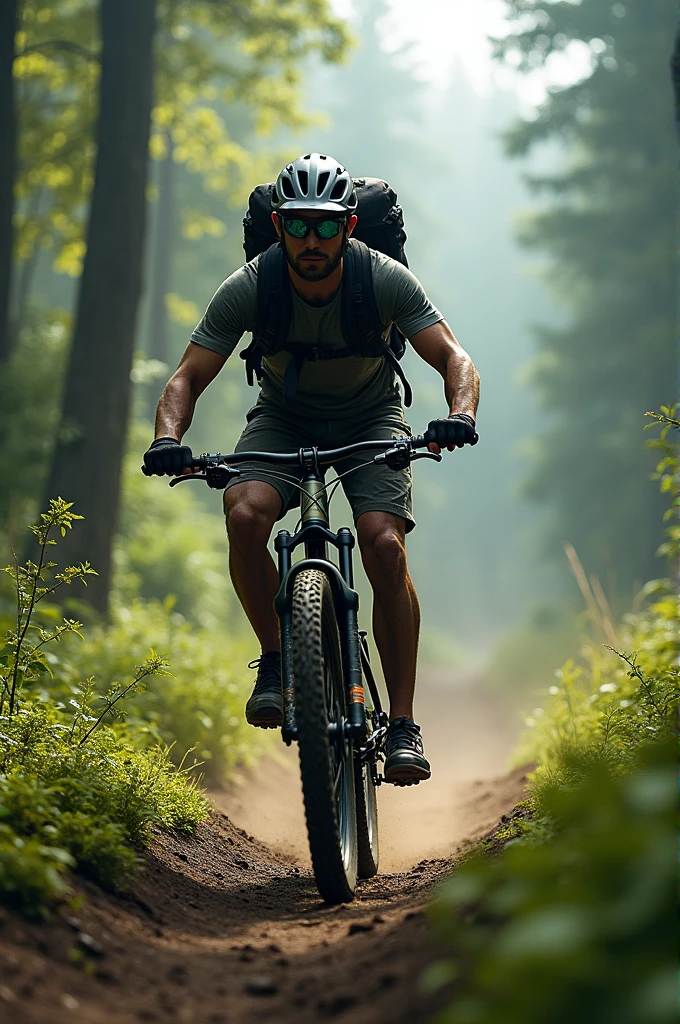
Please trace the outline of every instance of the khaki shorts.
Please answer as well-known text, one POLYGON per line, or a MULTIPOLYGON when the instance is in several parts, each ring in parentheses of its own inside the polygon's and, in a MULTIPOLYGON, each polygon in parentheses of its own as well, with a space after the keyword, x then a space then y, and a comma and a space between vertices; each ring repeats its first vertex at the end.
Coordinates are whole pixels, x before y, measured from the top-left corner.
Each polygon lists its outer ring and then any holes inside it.
MULTIPOLYGON (((303 447, 334 448, 366 440, 383 440, 412 435, 401 405, 393 401, 385 402, 353 418, 330 420, 319 417, 290 416, 283 408, 261 396, 246 416, 247 424, 234 451, 296 452, 303 447)), ((412 475, 410 467, 396 472, 385 465, 370 463, 371 453, 364 453, 343 460, 335 467, 338 475, 353 470, 340 482, 353 512, 354 523, 365 512, 380 511, 394 514, 406 520, 406 533, 416 527, 412 512, 412 475)), ((276 489, 282 500, 281 518, 291 509, 299 505, 300 492, 292 485, 271 475, 280 473, 295 474, 294 468, 268 467, 264 463, 248 462, 239 466, 240 476, 230 482, 229 486, 253 480, 266 482, 276 489)))

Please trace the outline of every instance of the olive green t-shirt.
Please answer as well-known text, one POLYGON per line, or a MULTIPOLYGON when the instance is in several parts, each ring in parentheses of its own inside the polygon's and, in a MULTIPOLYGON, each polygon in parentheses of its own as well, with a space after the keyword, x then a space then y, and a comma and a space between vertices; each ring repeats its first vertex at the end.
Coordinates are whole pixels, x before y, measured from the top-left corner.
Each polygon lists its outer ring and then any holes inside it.
MULTIPOLYGON (((296 393, 286 405, 288 412, 310 415, 355 414, 381 400, 398 397, 394 371, 384 359, 348 356, 343 358, 303 362, 296 393)), ((255 322, 259 256, 233 273, 219 288, 211 300, 203 317, 191 335, 191 341, 226 357, 231 355, 244 333, 252 330, 255 322)), ((373 286, 378 310, 386 336, 393 322, 407 339, 444 318, 431 302, 415 276, 401 263, 371 249, 373 286)), ((347 349, 341 330, 341 285, 331 301, 321 306, 311 305, 302 299, 291 286, 292 314, 287 342, 337 350, 347 349)), ((283 406, 283 377, 292 353, 282 351, 263 360, 262 394, 267 398, 283 406)))

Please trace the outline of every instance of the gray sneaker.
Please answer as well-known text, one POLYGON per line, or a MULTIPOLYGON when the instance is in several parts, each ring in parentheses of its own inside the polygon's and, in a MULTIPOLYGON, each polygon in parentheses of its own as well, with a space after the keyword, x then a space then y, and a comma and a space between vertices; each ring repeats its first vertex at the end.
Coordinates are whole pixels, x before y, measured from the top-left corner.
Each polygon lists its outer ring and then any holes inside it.
POLYGON ((430 778, 431 774, 430 765, 424 755, 423 745, 419 726, 409 718, 404 716, 393 720, 389 725, 385 741, 385 749, 384 782, 400 786, 417 784, 430 778))
POLYGON ((257 676, 253 692, 246 705, 245 711, 247 723, 262 728, 276 728, 282 726, 283 718, 283 702, 280 655, 279 651, 272 651, 264 654, 259 658, 249 663, 248 668, 257 668, 257 676))

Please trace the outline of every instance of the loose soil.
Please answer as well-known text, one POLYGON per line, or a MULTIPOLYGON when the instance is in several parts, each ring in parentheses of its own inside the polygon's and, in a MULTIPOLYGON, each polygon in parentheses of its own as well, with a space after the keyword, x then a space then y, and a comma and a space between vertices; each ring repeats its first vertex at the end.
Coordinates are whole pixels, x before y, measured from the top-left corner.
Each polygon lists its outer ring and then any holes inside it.
POLYGON ((472 680, 431 680, 418 708, 434 775, 429 783, 403 791, 380 787, 382 870, 376 878, 361 883, 353 904, 330 908, 322 904, 315 889, 304 839, 304 825, 293 757, 274 752, 253 776, 213 796, 215 811, 192 839, 158 836, 145 856, 146 866, 126 894, 113 896, 84 881, 79 886, 85 899, 80 909, 65 908, 48 924, 28 923, 6 911, 0 919, 0 1019, 23 1024, 162 1022, 303 1024, 337 1018, 359 1024, 403 1024, 426 1020, 429 1008, 416 983, 420 972, 435 954, 429 936, 426 908, 434 887, 452 871, 463 847, 485 835, 523 796, 526 770, 500 775, 512 742, 513 730, 492 700, 477 691, 472 680))

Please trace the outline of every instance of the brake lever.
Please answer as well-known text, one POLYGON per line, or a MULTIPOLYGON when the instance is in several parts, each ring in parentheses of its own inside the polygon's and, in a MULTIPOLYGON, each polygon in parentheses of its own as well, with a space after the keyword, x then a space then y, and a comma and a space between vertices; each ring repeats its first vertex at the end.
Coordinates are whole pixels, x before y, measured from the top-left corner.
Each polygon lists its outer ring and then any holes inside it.
POLYGON ((173 487, 183 482, 194 480, 201 480, 206 481, 207 477, 205 473, 193 473, 184 475, 174 478, 169 482, 169 486, 173 487))
POLYGON ((194 480, 205 481, 210 488, 224 490, 231 479, 240 475, 240 470, 224 465, 208 466, 204 472, 194 473, 180 476, 171 480, 169 486, 172 487, 185 481, 194 480))
POLYGON ((415 453, 407 444, 396 444, 394 447, 374 457, 373 462, 377 464, 383 463, 393 470, 399 470, 407 468, 411 462, 421 459, 431 459, 439 462, 443 459, 441 455, 430 452, 415 453))
POLYGON ((429 459, 434 460, 438 462, 442 462, 442 455, 431 452, 427 452, 415 453, 411 455, 411 461, 415 461, 419 459, 429 459))

